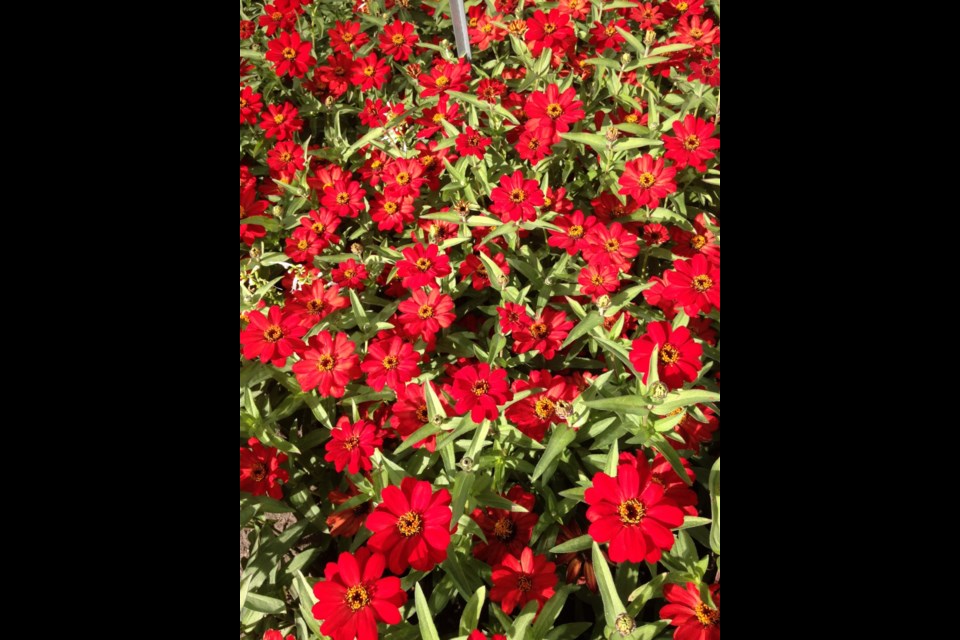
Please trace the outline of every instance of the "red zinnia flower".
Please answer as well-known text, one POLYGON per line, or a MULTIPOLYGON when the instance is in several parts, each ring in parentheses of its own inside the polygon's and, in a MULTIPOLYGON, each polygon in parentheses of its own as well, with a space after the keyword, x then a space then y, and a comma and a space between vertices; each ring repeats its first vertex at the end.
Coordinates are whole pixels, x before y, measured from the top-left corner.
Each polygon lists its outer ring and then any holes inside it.
POLYGON ((719 59, 715 58, 707 62, 703 63, 696 61, 691 61, 689 65, 690 74, 687 81, 697 80, 712 87, 718 87, 720 83, 719 59))
POLYGON ((555 376, 546 370, 535 370, 530 373, 529 381, 517 380, 513 383, 513 393, 516 395, 528 389, 541 388, 545 390, 533 394, 513 404, 506 410, 505 415, 508 420, 517 426, 518 430, 537 442, 542 442, 551 424, 559 424, 565 420, 558 414, 557 407, 561 402, 571 402, 577 394, 575 387, 561 376, 555 376))
POLYGON ((546 87, 546 92, 534 91, 531 95, 525 107, 525 113, 529 119, 525 125, 525 129, 545 129, 551 132, 552 138, 552 144, 560 141, 559 133, 569 131, 570 125, 582 120, 585 116, 583 109, 583 102, 576 99, 576 91, 572 86, 560 94, 557 84, 551 84, 546 87))
POLYGON ((639 29, 644 30, 651 30, 663 21, 665 17, 659 6, 647 1, 646 3, 641 3, 636 7, 631 9, 630 18, 639 23, 639 29))
POLYGON ((347 91, 349 87, 347 80, 347 74, 349 69, 353 63, 352 57, 348 54, 339 54, 327 56, 327 65, 317 67, 314 72, 314 78, 315 82, 326 84, 332 96, 337 97, 341 95, 347 91))
MULTIPOLYGON (((479 630, 474 630, 466 640, 487 640, 487 637, 479 630)), ((502 634, 494 634, 491 640, 507 640, 506 636, 502 634)))
POLYGON ((553 9, 547 14, 538 9, 531 18, 526 19, 527 30, 525 34, 526 41, 533 55, 538 57, 544 48, 550 48, 557 53, 565 50, 568 44, 575 40, 576 36, 570 22, 570 16, 562 13, 557 9, 553 9))
POLYGON ((415 219, 414 210, 414 196, 409 196, 393 198, 378 193, 371 207, 371 219, 377 223, 379 231, 392 231, 396 233, 402 233, 405 226, 415 219))
POLYGON ((364 210, 364 193, 361 183, 357 181, 342 178, 336 180, 332 187, 324 191, 321 200, 321 204, 334 214, 340 217, 356 218, 359 213, 364 210))
POLYGON ((659 615, 663 620, 670 620, 670 624, 677 627, 673 636, 675 640, 720 640, 720 584, 710 585, 709 589, 715 608, 702 600, 699 585, 689 581, 683 587, 677 584, 665 584, 663 590, 663 595, 669 604, 661 608, 659 615))
MULTIPOLYGON (((372 509, 372 501, 367 501, 355 507, 331 513, 326 519, 326 523, 330 531, 330 535, 334 537, 352 537, 357 534, 366 517, 372 509)), ((339 506, 358 495, 360 491, 347 479, 349 487, 346 493, 334 490, 328 494, 328 501, 333 505, 339 506)))
POLYGON ((492 142, 491 138, 485 137, 468 125, 465 131, 456 138, 456 147, 458 152, 463 156, 472 155, 481 160, 483 160, 486 147, 492 142))
POLYGON ((674 270, 663 272, 666 285, 664 296, 676 302, 676 304, 683 307, 686 314, 694 318, 699 312, 708 313, 714 308, 720 309, 720 269, 710 263, 703 254, 698 254, 689 260, 674 260, 674 270))
POLYGON ((457 401, 454 410, 457 415, 464 415, 469 411, 474 422, 480 424, 483 419, 496 420, 499 414, 498 405, 505 403, 507 399, 508 386, 507 381, 507 372, 502 369, 491 370, 490 366, 484 362, 477 365, 468 365, 460 369, 453 377, 453 384, 450 390, 450 395, 457 401))
POLYGON ((374 532, 368 543, 369 547, 387 554, 389 568, 393 573, 400 574, 410 567, 418 571, 429 571, 446 559, 451 537, 450 524, 452 513, 450 506, 451 496, 448 490, 443 488, 433 493, 431 483, 407 477, 402 480, 400 488, 391 485, 383 488, 382 495, 383 500, 367 518, 365 526, 374 532))
POLYGON ((396 20, 392 23, 384 27, 380 40, 380 48, 382 53, 387 56, 393 56, 394 60, 400 62, 408 60, 413 51, 413 45, 418 42, 418 37, 414 32, 414 24, 396 20))
POLYGON ((402 385, 414 377, 421 375, 418 365, 419 354, 415 352, 410 344, 398 336, 391 338, 370 343, 366 358, 361 365, 361 370, 367 374, 367 384, 376 391, 380 391, 387 385, 398 394, 402 391, 402 385))
POLYGON ((398 320, 406 334, 412 338, 419 337, 423 338, 428 344, 434 341, 437 333, 443 328, 449 327, 456 318, 454 311, 454 302, 450 296, 442 294, 435 288, 428 293, 422 289, 414 290, 411 297, 400 304, 398 309, 400 313, 398 320))
POLYGON ((449 103, 449 96, 446 94, 441 94, 437 106, 424 109, 422 117, 416 120, 415 123, 421 126, 421 130, 417 134, 417 138, 431 138, 437 131, 441 131, 445 137, 448 136, 442 122, 446 121, 455 126, 459 125, 462 120, 462 114, 459 113, 459 104, 455 103, 451 105, 449 103))
POLYGON ((533 221, 537 218, 536 207, 543 205, 543 194, 540 190, 537 181, 526 179, 521 171, 517 170, 512 176, 502 175, 499 181, 499 186, 493 189, 490 196, 493 203, 490 207, 490 211, 498 214, 504 222, 524 220, 533 221))
POLYGON ((268 50, 265 55, 266 60, 275 63, 275 70, 278 76, 288 74, 292 77, 300 77, 304 75, 309 67, 316 64, 316 59, 310 55, 312 44, 310 40, 302 41, 299 34, 295 31, 282 33, 275 39, 268 41, 268 50))
POLYGON ((461 92, 466 90, 470 72, 470 63, 466 61, 454 63, 444 61, 439 58, 435 60, 434 66, 429 75, 425 73, 421 73, 418 78, 418 82, 423 88, 420 94, 421 99, 451 90, 461 92))
POLYGON ((267 153, 267 164, 273 171, 293 175, 296 171, 304 169, 304 155, 303 148, 292 141, 279 142, 267 153))
MULTIPOLYGON (((688 486, 674 470, 669 461, 658 452, 652 462, 651 471, 651 481, 662 485, 665 491, 664 497, 672 500, 683 510, 686 515, 697 516, 698 497, 695 491, 688 486)), ((621 463, 637 464, 639 457, 643 455, 641 451, 637 451, 635 455, 628 453, 621 453, 620 458, 621 463)), ((692 481, 696 480, 695 475, 688 461, 684 458, 679 458, 688 478, 692 481)))
POLYGON ((251 124, 256 124, 258 115, 262 109, 263 105, 261 101, 262 94, 253 92, 252 88, 248 86, 242 86, 240 93, 240 124, 248 123, 251 124))
POLYGON ((657 246, 662 244, 670 239, 670 234, 666 227, 658 223, 648 223, 643 226, 643 236, 644 240, 648 245, 657 246))
POLYGON ((356 346, 345 333, 338 333, 335 337, 328 331, 321 331, 309 339, 308 346, 302 355, 302 359, 293 365, 292 369, 303 391, 307 392, 316 387, 320 396, 340 398, 344 395, 346 385, 360 377, 359 358, 355 353, 356 346))
POLYGON ((356 59, 351 68, 351 74, 350 81, 362 91, 366 91, 373 88, 380 89, 388 81, 390 74, 390 67, 386 60, 378 58, 375 53, 370 53, 368 56, 356 59))
POLYGON ((653 347, 658 346, 658 373, 660 380, 673 389, 682 387, 684 381, 691 382, 697 378, 701 365, 702 346, 694 342, 689 330, 685 327, 678 327, 675 331, 668 321, 648 323, 646 333, 632 342, 630 356, 631 362, 646 384, 653 347))
POLYGON ((673 179, 677 170, 673 167, 665 167, 663 157, 654 160, 651 155, 645 154, 640 158, 626 163, 624 172, 619 179, 620 188, 619 193, 632 196, 639 206, 657 207, 661 199, 669 193, 675 192, 677 187, 673 179))
POLYGON ((526 492, 518 485, 514 485, 503 497, 527 509, 527 512, 516 512, 504 509, 497 509, 489 507, 475 509, 471 514, 471 518, 479 525, 487 540, 486 544, 474 535, 475 545, 472 550, 473 556, 492 566, 499 564, 507 553, 519 557, 531 539, 533 527, 537 524, 539 516, 532 512, 535 500, 533 494, 526 492))
MULTIPOLYGON (((467 276, 471 276, 472 287, 476 290, 482 290, 491 286, 486 266, 476 254, 470 254, 466 258, 460 265, 459 270, 460 275, 465 279, 467 276)), ((488 255, 501 270, 506 275, 510 273, 510 268, 506 260, 505 256, 501 253, 491 256, 487 246, 481 246, 480 251, 488 255)))
POLYGON ((324 318, 338 310, 350 306, 348 298, 339 295, 340 288, 334 284, 327 289, 323 279, 318 279, 309 286, 302 288, 294 294, 294 298, 287 305, 288 311, 293 314, 300 314, 302 323, 308 327, 313 327, 324 318))
POLYGON ((677 169, 682 169, 689 165, 701 172, 707 171, 705 161, 715 157, 714 151, 719 149, 721 141, 712 137, 715 129, 714 124, 688 114, 682 121, 678 120, 674 121, 673 128, 674 136, 663 135, 662 139, 666 150, 664 157, 675 161, 677 169))
POLYGON ((529 161, 532 165, 536 165, 545 157, 551 154, 551 148, 554 136, 552 130, 543 128, 537 128, 533 129, 525 129, 520 135, 515 147, 521 159, 529 161))
POLYGON ((448 256, 441 251, 437 245, 432 244, 425 246, 417 244, 402 251, 404 258, 397 262, 398 275, 401 279, 402 285, 410 290, 428 285, 435 286, 437 278, 446 276, 451 273, 448 256))
MULTIPOLYGON (((270 629, 265 631, 263 636, 263 640, 284 640, 284 637, 281 631, 277 630, 270 629)), ((286 640, 297 640, 293 634, 289 634, 286 636, 286 640)))
POLYGON ((506 85, 498 80, 494 79, 484 79, 479 82, 476 93, 477 97, 482 100, 494 104, 498 103, 501 95, 506 91, 506 85))
POLYGON ((348 56, 365 45, 369 40, 369 35, 360 32, 362 26, 360 22, 347 22, 343 24, 337 19, 334 27, 328 30, 328 34, 330 38, 330 44, 334 51, 348 56))
POLYGON ((504 556, 501 564, 495 567, 492 572, 493 587, 490 592, 491 601, 500 603, 505 614, 510 615, 517 606, 522 607, 532 600, 538 601, 538 613, 546 601, 555 593, 554 586, 557 582, 554 563, 548 562, 545 555, 535 555, 531 548, 525 546, 518 558, 509 554, 504 556))
POLYGON ((639 252, 638 237, 625 229, 621 224, 615 222, 608 228, 600 224, 594 225, 586 235, 584 239, 586 244, 582 254, 589 264, 596 266, 609 265, 623 272, 629 272, 633 260, 639 252))
POLYGON ((706 225, 718 226, 717 221, 703 213, 699 213, 693 221, 694 231, 690 232, 678 227, 673 227, 671 236, 676 246, 672 249, 674 254, 685 257, 692 257, 698 253, 704 255, 712 265, 719 267, 720 263, 720 247, 713 232, 708 229, 706 225))
POLYGON ((625 19, 618 19, 610 22, 605 25, 599 21, 595 22, 594 27, 590 32, 591 34, 590 44, 594 46, 599 54, 609 48, 615 51, 620 51, 622 43, 625 42, 625 38, 617 31, 616 27, 620 27, 629 32, 630 30, 625 19))
POLYGON ((304 227, 297 227, 292 233, 291 237, 286 238, 285 243, 285 253, 295 262, 301 263, 312 262, 313 258, 320 252, 322 245, 320 238, 308 228, 304 227))
POLYGON ((517 353, 524 353, 534 349, 539 351, 547 361, 552 359, 574 325, 572 321, 567 320, 566 314, 561 310, 555 310, 551 308, 545 308, 538 317, 518 331, 513 332, 514 339, 513 350, 517 353))
MULTIPOLYGON (((429 421, 424 388, 426 384, 434 385, 432 382, 427 382, 423 385, 406 385, 404 392, 397 394, 397 400, 392 407, 393 417, 391 423, 400 435, 402 440, 405 440, 416 431, 426 425, 429 421)), ((435 451, 436 441, 436 435, 432 435, 412 445, 416 448, 424 447, 431 453, 435 451)), ((437 394, 445 412, 452 413, 451 409, 442 394, 437 394)))
POLYGON ((378 638, 377 623, 398 624, 403 620, 399 610, 408 598, 402 588, 400 578, 394 576, 382 577, 385 566, 385 557, 378 553, 371 554, 370 550, 365 547, 358 550, 355 555, 348 552, 341 553, 336 563, 327 563, 324 573, 325 579, 314 584, 314 594, 318 602, 312 609, 313 616, 322 622, 320 632, 336 640, 374 640, 378 638))
POLYGON ((275 105, 267 105, 267 112, 262 114, 262 120, 259 126, 265 130, 265 136, 269 138, 274 137, 279 141, 283 141, 302 128, 303 121, 297 117, 298 112, 295 106, 287 100, 282 107, 275 105))
POLYGON ((244 40, 250 38, 253 34, 255 30, 255 25, 253 21, 247 20, 240 20, 239 31, 239 39, 244 40))
POLYGON ((288 455, 278 452, 275 448, 263 446, 256 437, 251 437, 248 441, 249 448, 240 447, 240 490, 248 492, 254 496, 265 495, 277 500, 282 499, 282 487, 276 482, 279 480, 285 483, 289 480, 289 472, 279 466, 287 461, 288 455))
POLYGON ((296 22, 298 5, 296 8, 291 6, 289 0, 276 0, 276 2, 264 5, 264 15, 260 16, 259 21, 259 25, 265 28, 266 36, 273 36, 278 29, 285 31, 292 30, 296 22))
POLYGON ((582 211, 578 210, 572 214, 558 216, 550 222, 562 229, 562 231, 548 230, 549 235, 548 246, 564 249, 568 254, 572 256, 583 251, 587 245, 585 238, 586 232, 598 222, 596 216, 585 217, 582 211))
POLYGON ((248 359, 259 357, 262 362, 270 362, 277 367, 283 367, 288 357, 296 351, 301 351, 306 347, 301 339, 308 329, 301 324, 299 315, 289 314, 285 315, 279 306, 274 305, 269 309, 266 317, 258 311, 249 313, 249 324, 239 337, 243 348, 243 356, 248 359))
POLYGON ((321 208, 322 209, 309 211, 309 217, 304 217, 300 219, 301 225, 312 230, 318 237, 321 249, 328 247, 331 243, 339 243, 340 237, 334 233, 341 222, 340 218, 328 210, 321 208))
POLYGON ((618 290, 620 285, 617 268, 610 265, 589 265, 581 270, 578 279, 580 285, 580 291, 586 295, 590 295, 593 301, 603 295, 609 295, 618 290))
POLYGON ((707 57, 712 56, 712 48, 714 44, 719 45, 720 37, 719 27, 714 25, 713 19, 702 20, 698 15, 691 16, 687 14, 682 16, 676 25, 677 41, 681 43, 690 44, 695 47, 689 51, 707 57))
POLYGON ((424 171, 423 165, 416 159, 394 159, 383 170, 382 177, 385 187, 385 192, 389 197, 398 198, 410 196, 418 197, 420 188, 427 179, 423 177, 424 171))
POLYGON ((593 476, 593 486, 586 488, 584 499, 588 505, 587 517, 591 524, 588 532, 597 543, 609 542, 609 557, 614 562, 658 562, 662 551, 671 549, 675 540, 670 530, 683 524, 684 514, 672 500, 664 498, 664 489, 661 485, 651 481, 649 466, 645 458, 640 458, 636 465, 620 464, 617 469, 617 475, 614 479, 601 471, 593 476))
POLYGON ((361 468, 365 471, 369 471, 373 468, 370 459, 376 448, 382 447, 383 443, 376 426, 369 422, 362 420, 352 424, 346 416, 341 416, 331 434, 332 438, 325 446, 327 453, 323 459, 333 463, 337 472, 341 472, 346 468, 350 474, 358 474, 361 468))
POLYGON ((511 331, 516 331, 521 329, 532 321, 525 307, 521 305, 510 302, 506 302, 504 307, 497 307, 497 311, 500 317, 500 322, 501 332, 505 334, 511 331))
POLYGON ((338 266, 331 271, 331 276, 334 281, 341 286, 353 289, 359 292, 365 291, 365 286, 364 281, 368 275, 364 264, 356 262, 352 257, 338 264, 338 266))
MULTIPOLYGON (((255 187, 251 187, 240 191, 240 220, 250 217, 263 215, 269 203, 265 200, 256 200, 257 191, 255 187)), ((266 229, 261 225, 240 223, 240 239, 250 247, 256 239, 266 235, 266 229)))

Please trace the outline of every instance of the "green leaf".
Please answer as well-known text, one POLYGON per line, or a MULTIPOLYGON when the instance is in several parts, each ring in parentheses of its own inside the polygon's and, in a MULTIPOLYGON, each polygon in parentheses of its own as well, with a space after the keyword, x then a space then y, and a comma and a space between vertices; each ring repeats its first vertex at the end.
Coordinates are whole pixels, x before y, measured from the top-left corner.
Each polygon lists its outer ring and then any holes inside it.
POLYGON ((711 501, 712 525, 709 536, 710 547, 715 553, 720 554, 720 458, 718 457, 711 469, 708 482, 711 501))
POLYGON ((652 640, 664 629, 669 625, 669 620, 661 620, 656 622, 646 624, 641 626, 636 629, 631 637, 637 640, 652 640))
POLYGON ((269 614, 283 614, 286 608, 284 601, 271 597, 265 596, 249 591, 246 595, 246 608, 256 611, 269 614))
POLYGON ((452 514, 451 522, 457 522, 464 511, 465 504, 475 480, 475 474, 464 471, 460 471, 455 478, 452 494, 452 500, 451 504, 452 514))
POLYGON ((577 622, 562 625, 553 629, 545 635, 545 640, 573 640, 579 638, 586 631, 594 625, 590 622, 577 622))
POLYGON ((356 292, 353 288, 348 288, 349 295, 354 316, 361 331, 365 331, 367 324, 367 316, 366 311, 359 299, 356 292))
POLYGON ((513 631, 509 636, 509 640, 524 640, 528 631, 531 629, 531 624, 538 611, 539 603, 535 600, 527 603, 522 609, 520 614, 513 623, 513 631))
POLYGON ((604 607, 604 615, 607 626, 615 628, 616 617, 625 612, 625 608, 617 593, 614 581, 605 557, 597 543, 593 541, 592 548, 592 558, 597 581, 604 607))
POLYGON ((614 440, 611 445, 604 471, 609 477, 616 477, 619 464, 619 454, 617 440, 614 440))
POLYGON ((707 518, 692 516, 685 516, 684 521, 680 526, 673 529, 675 531, 703 526, 711 523, 713 521, 709 518, 707 518))
POLYGON ((650 401, 642 396, 637 395, 610 398, 603 398, 587 401, 584 403, 587 408, 600 409, 634 415, 645 415, 649 413, 647 406, 650 401))
POLYGON ((401 444, 394 450, 394 454, 400 453, 410 448, 414 445, 434 434, 439 433, 442 429, 442 425, 427 423, 405 438, 401 444))
POLYGON ((487 506, 499 509, 504 509, 516 512, 529 512, 526 508, 490 491, 485 491, 476 495, 475 498, 480 505, 487 506))
POLYGON ((629 138, 616 143, 613 147, 613 151, 617 152, 643 147, 664 145, 661 140, 646 138, 629 138))
POLYGON ((312 587, 307 581, 302 572, 298 571, 295 580, 296 589, 299 600, 299 606, 302 618, 311 631, 319 637, 324 637, 320 631, 320 622, 312 615, 312 608, 317 602, 314 596, 312 587))
POLYGON ((601 152, 607 150, 609 143, 605 137, 599 134, 581 133, 564 133, 560 134, 560 138, 589 146, 601 152))
POLYGON ((576 436, 576 432, 565 423, 560 423, 555 429, 551 437, 543 454, 537 464, 531 477, 531 481, 536 481, 547 469, 553 461, 567 449, 568 445, 572 443, 576 436))
POLYGON ((575 326, 568 335, 560 347, 562 349, 566 347, 580 337, 593 329, 603 323, 603 317, 596 311, 592 311, 575 326))
POLYGON ((243 610, 249 588, 250 583, 253 577, 252 573, 245 577, 241 582, 240 587, 240 609, 243 610))
POLYGON ((420 633, 423 640, 440 640, 439 636, 433 621, 433 617, 418 581, 415 586, 415 604, 418 620, 420 633))
POLYGON ((580 587, 573 585, 563 585, 556 592, 544 605, 533 625, 532 632, 532 636, 534 640, 542 640, 560 614, 569 594, 577 590, 580 587))
POLYGON ((668 394, 665 400, 660 404, 654 406, 652 410, 655 415, 665 415, 675 409, 681 407, 685 407, 700 403, 718 401, 721 394, 701 389, 690 389, 668 394))
POLYGON ((643 43, 629 32, 620 27, 616 27, 617 31, 623 36, 628 44, 641 56, 646 55, 646 48, 643 43))
POLYGON ((486 586, 481 586, 477 590, 470 598, 464 610, 460 620, 459 633, 462 635, 469 635, 472 631, 477 629, 479 624, 480 615, 485 598, 486 590, 486 586))
POLYGON ((669 573, 660 573, 647 583, 634 590, 628 597, 629 606, 627 612, 634 617, 638 616, 646 603, 651 599, 662 595, 662 587, 667 581, 669 573))
POLYGON ((682 44, 678 43, 676 44, 670 44, 657 47, 650 51, 650 55, 658 55, 690 49, 694 46, 690 44, 682 44))
POLYGON ((669 461, 673 469, 688 486, 693 484, 683 466, 679 456, 675 449, 670 445, 662 434, 658 433, 653 433, 649 439, 649 443, 669 461))
POLYGON ((385 130, 383 127, 378 127, 373 129, 363 136, 344 151, 342 157, 344 161, 354 154, 358 149, 363 147, 384 134, 385 130))
POLYGON ((500 281, 503 276, 503 272, 499 266, 488 256, 485 253, 481 252, 477 254, 486 267, 489 281, 495 290, 501 291, 503 287, 500 281))
POLYGON ((555 546, 548 550, 552 553, 561 554, 581 551, 590 548, 592 543, 592 537, 588 534, 582 535, 555 546))

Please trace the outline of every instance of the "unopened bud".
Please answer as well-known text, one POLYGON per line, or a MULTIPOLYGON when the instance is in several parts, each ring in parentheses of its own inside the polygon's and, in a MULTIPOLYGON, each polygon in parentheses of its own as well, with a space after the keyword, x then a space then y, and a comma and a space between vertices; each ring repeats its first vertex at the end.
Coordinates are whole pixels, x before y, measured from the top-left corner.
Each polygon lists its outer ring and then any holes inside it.
POLYGON ((559 400, 555 405, 554 409, 557 416, 562 419, 566 419, 570 414, 572 406, 567 402, 563 400, 559 400))
POLYGON ((324 100, 324 104, 326 107, 330 107, 334 104, 335 100, 334 96, 328 95, 324 100))
POLYGON ((260 257, 261 253, 258 247, 251 247, 249 251, 249 256, 250 254, 251 259, 256 260, 260 257))
POLYGON ((279 217, 282 215, 283 209, 281 205, 274 205, 272 209, 272 212, 275 217, 279 217))
POLYGON ((616 617, 615 624, 616 629, 621 636, 627 636, 635 629, 636 625, 634 619, 625 612, 616 617))
POLYGON ((508 277, 505 274, 501 273, 497 275, 497 277, 498 283, 502 286, 506 286, 506 285, 509 281, 508 277))
POLYGON ((614 126, 609 126, 605 131, 605 137, 607 141, 612 143, 616 141, 620 135, 618 130, 614 126))
POLYGON ((657 400, 661 400, 665 398, 669 392, 669 389, 666 384, 661 381, 657 381, 651 385, 650 389, 650 393, 651 397, 657 400))
POLYGON ((624 67, 625 66, 631 61, 632 57, 631 53, 625 52, 621 55, 621 63, 624 67))
POLYGON ((609 295, 604 294, 598 298, 596 304, 598 308, 602 311, 608 308, 612 305, 612 301, 609 295))
POLYGON ((466 472, 470 472, 473 468, 474 462, 471 457, 465 456, 461 459, 460 464, 461 468, 466 472))
POLYGON ((353 243, 350 247, 350 252, 358 256, 362 255, 363 249, 363 245, 359 243, 353 243))
POLYGON ((651 30, 646 30, 644 37, 644 45, 648 46, 652 45, 656 40, 656 35, 655 31, 651 30))

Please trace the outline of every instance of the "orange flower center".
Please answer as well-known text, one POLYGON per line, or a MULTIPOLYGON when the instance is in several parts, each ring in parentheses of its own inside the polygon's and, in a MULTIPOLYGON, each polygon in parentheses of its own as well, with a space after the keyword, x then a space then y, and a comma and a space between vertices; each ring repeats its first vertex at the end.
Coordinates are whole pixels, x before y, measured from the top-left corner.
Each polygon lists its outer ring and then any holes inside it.
POLYGON ((493 26, 490 22, 486 24, 479 28, 483 33, 487 33, 487 34, 491 33, 493 29, 493 26))
POLYGON ((384 369, 391 370, 397 368, 399 361, 398 357, 391 355, 389 355, 384 358, 382 362, 384 369))
POLYGON ((418 158, 420 162, 423 167, 428 168, 434 163, 435 159, 432 155, 427 155, 422 157, 418 158))
POLYGON ((597 274, 593 276, 591 280, 592 284, 599 286, 604 284, 604 278, 599 274, 597 274))
POLYGON ((343 274, 344 278, 349 279, 353 278, 355 274, 355 271, 351 269, 346 269, 348 270, 344 270, 343 274))
POLYGON ((541 339, 545 337, 548 333, 548 329, 545 323, 541 322, 536 323, 532 324, 529 330, 530 334, 536 339, 541 339))
POLYGON ((404 44, 405 38, 403 34, 398 33, 398 34, 393 35, 391 39, 394 44, 398 46, 404 44))
POLYGON ((701 274, 702 275, 695 276, 692 280, 692 287, 702 293, 713 287, 713 281, 709 276, 701 274))
POLYGON ((568 235, 573 238, 581 238, 584 234, 584 228, 579 225, 571 226, 568 232, 568 235))
POLYGON ((555 404, 549 399, 544 397, 537 400, 535 404, 534 411, 535 413, 540 419, 545 420, 554 415, 555 411, 555 404))
POLYGON ((428 305, 422 305, 418 311, 418 317, 421 319, 425 319, 432 318, 434 314, 434 310, 432 306, 428 305))
POLYGON ((612 36, 616 34, 617 33, 615 25, 611 24, 605 28, 605 32, 607 36, 612 36))
POLYGON ((416 409, 415 414, 418 421, 425 424, 429 419, 427 408, 425 405, 422 405, 416 409))
POLYGON ((527 28, 525 20, 521 19, 513 21, 509 23, 508 28, 509 32, 515 35, 519 35, 523 33, 527 28))
POLYGON ((630 113, 632 114, 629 114, 624 118, 625 122, 630 123, 636 123, 638 120, 638 116, 634 113, 630 113))
POLYGON ((677 10, 682 12, 687 10, 688 6, 689 5, 685 2, 681 2, 676 5, 677 10))
POLYGON ((306 308, 310 314, 316 314, 322 311, 324 307, 324 301, 321 299, 312 299, 306 303, 306 308))
POLYGON ((475 396, 481 396, 485 394, 489 391, 489 385, 488 381, 484 380, 478 380, 473 383, 472 390, 475 396))
POLYGON ((504 542, 510 541, 515 536, 515 526, 512 520, 505 518, 500 518, 495 524, 493 531, 495 537, 504 542))
POLYGON ((406 172, 399 172, 396 177, 395 180, 398 185, 407 185, 410 181, 410 175, 406 172))
POLYGON ((425 258, 420 258, 415 262, 416 266, 421 272, 425 272, 432 266, 432 262, 425 258))
POLYGON ((392 214, 396 212, 398 207, 396 203, 388 201, 384 203, 383 207, 384 211, 388 213, 388 214, 392 214))
POLYGON ((553 33, 556 29, 557 27, 558 26, 552 23, 547 23, 543 26, 543 30, 545 34, 549 34, 553 33))
POLYGON ((323 354, 318 358, 317 363, 317 369, 320 371, 328 371, 332 370, 335 364, 335 359, 331 355, 327 354, 323 354))
POLYGON ((422 531, 423 527, 422 518, 420 514, 413 512, 407 512, 398 518, 397 527, 402 536, 409 537, 418 534, 422 531))
POLYGON ((487 267, 482 263, 477 266, 476 271, 478 273, 482 276, 484 277, 488 277, 487 267))
POLYGON ((437 77, 435 81, 435 85, 440 88, 446 87, 449 83, 449 79, 444 75, 440 75, 442 76, 437 77))
POLYGON ((620 242, 615 238, 610 238, 605 244, 606 251, 611 253, 619 250, 620 246, 620 242))
POLYGON ((279 156, 280 160, 283 162, 290 162, 292 158, 292 154, 289 152, 283 151, 279 156))
POLYGON ((518 578, 517 583, 517 589, 522 592, 529 592, 532 588, 533 585, 531 577, 525 574, 521 574, 518 578))
POLYGON ((442 113, 435 113, 432 118, 432 121, 436 124, 440 124, 444 119, 445 121, 445 115, 442 113))
POLYGON ((694 135, 689 135, 684 141, 684 148, 690 151, 695 150, 700 146, 701 142, 698 136, 694 135))
POLYGON ((240 108, 242 109, 246 107, 247 105, 248 104, 246 99, 242 97, 240 97, 240 108))
POLYGON ((631 498, 618 505, 617 510, 621 521, 625 524, 638 524, 643 518, 645 514, 645 507, 636 498, 631 498))
POLYGON ((281 113, 277 113, 279 114, 274 115, 273 119, 276 124, 280 124, 284 122, 285 118, 285 115, 281 113))
POLYGON ((301 239, 297 244, 297 248, 302 251, 307 249, 309 245, 308 241, 305 239, 301 239))
POLYGON ((252 476, 255 481, 260 482, 265 478, 267 474, 265 465, 260 462, 256 462, 252 469, 252 476))
POLYGON ((282 52, 283 57, 287 59, 292 59, 296 57, 296 51, 290 47, 285 47, 282 52))
POLYGON ((536 138, 532 138, 527 145, 529 149, 533 150, 537 150, 538 149, 540 145, 540 141, 536 138))
POLYGON ((698 250, 702 248, 706 243, 706 238, 702 235, 696 235, 691 238, 690 244, 693 249, 698 250))
POLYGON ((345 596, 345 601, 352 611, 357 611, 370 604, 371 600, 366 588, 362 585, 356 585, 349 587, 345 596))
POLYGON ((706 627, 715 626, 719 625, 720 619, 720 614, 719 610, 709 607, 706 603, 698 602, 694 610, 694 613, 699 622, 706 627))
POLYGON ((475 29, 478 23, 478 18, 474 17, 468 20, 468 26, 475 29))
POLYGON ((552 103, 547 106, 546 112, 551 118, 555 119, 560 116, 563 112, 561 105, 557 103, 552 103))
POLYGON ((480 137, 479 135, 475 135, 468 138, 468 142, 470 146, 472 146, 476 147, 480 146, 480 137))
POLYGON ((350 195, 346 192, 339 192, 336 197, 336 202, 342 205, 348 203, 350 199, 350 195))
POLYGON ((639 183, 641 187, 645 188, 649 188, 655 184, 656 178, 653 174, 648 172, 643 172, 639 177, 639 183))
POLYGON ((264 332, 264 339, 270 342, 277 342, 283 337, 284 333, 280 326, 276 325, 270 325, 264 332))
POLYGON ((679 361, 680 357, 680 353, 679 349, 670 343, 665 343, 660 349, 659 354, 660 360, 663 365, 672 365, 679 361))
POLYGON ((354 39, 354 35, 351 33, 347 32, 342 34, 341 39, 346 43, 350 43, 354 39))
POLYGON ((316 222, 311 227, 314 232, 318 235, 323 233, 325 229, 325 225, 322 223, 316 222))
POLYGON ((373 66, 368 66, 364 68, 363 73, 368 77, 370 77, 374 75, 375 70, 373 66))
POLYGON ((509 197, 511 201, 515 203, 519 203, 523 202, 526 198, 526 193, 521 189, 517 188, 512 190, 509 197))
POLYGON ((690 35, 694 38, 699 38, 703 36, 703 31, 698 28, 694 28, 690 30, 690 35))

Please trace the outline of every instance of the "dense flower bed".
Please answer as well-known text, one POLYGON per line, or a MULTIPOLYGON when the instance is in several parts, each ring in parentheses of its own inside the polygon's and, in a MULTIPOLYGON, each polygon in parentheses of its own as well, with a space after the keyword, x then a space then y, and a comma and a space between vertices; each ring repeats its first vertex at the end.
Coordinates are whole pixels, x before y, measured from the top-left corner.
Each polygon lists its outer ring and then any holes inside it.
POLYGON ((719 553, 720 149, 719 1, 486 0, 466 3, 472 61, 457 58, 447 1, 242 0, 240 31, 240 414, 241 638, 560 640, 606 638, 717 640, 720 635, 719 553))

